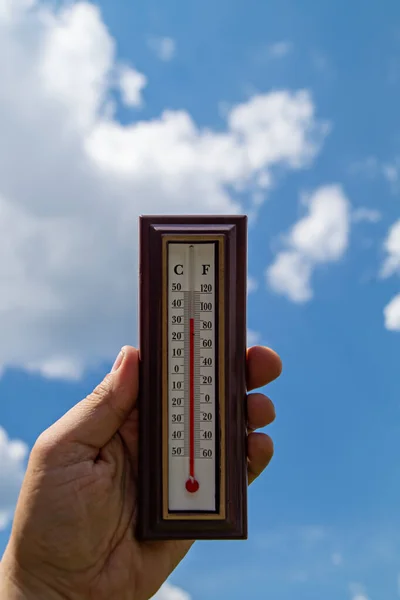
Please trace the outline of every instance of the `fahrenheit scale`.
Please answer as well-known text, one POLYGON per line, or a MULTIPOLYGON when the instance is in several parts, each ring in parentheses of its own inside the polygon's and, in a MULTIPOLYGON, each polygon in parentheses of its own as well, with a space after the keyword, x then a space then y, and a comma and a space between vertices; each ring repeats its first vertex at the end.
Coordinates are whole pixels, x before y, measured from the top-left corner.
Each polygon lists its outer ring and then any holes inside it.
POLYGON ((246 253, 247 219, 242 216, 147 216, 140 219, 140 345, 141 363, 139 403, 139 425, 138 536, 143 539, 242 539, 247 537, 247 481, 245 387, 246 334, 246 253))

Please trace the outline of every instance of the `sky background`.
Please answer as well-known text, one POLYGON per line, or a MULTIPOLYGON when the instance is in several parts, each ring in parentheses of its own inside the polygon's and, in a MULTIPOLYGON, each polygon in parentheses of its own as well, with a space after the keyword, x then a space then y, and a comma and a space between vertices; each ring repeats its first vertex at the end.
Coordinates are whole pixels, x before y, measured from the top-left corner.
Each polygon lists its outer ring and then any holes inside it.
POLYGON ((245 213, 249 215, 249 255, 248 340, 273 347, 283 357, 283 375, 266 390, 276 404, 277 420, 268 430, 275 443, 275 457, 264 475, 249 489, 249 541, 197 543, 158 595, 158 600, 237 600, 260 596, 277 600, 393 600, 400 597, 400 81, 400 6, 394 0, 378 1, 273 0, 163 1, 42 2, 31 0, 0 0, 0 553, 6 546, 14 507, 29 451, 40 432, 91 390, 105 376, 122 344, 137 344, 137 217, 143 213, 245 213))

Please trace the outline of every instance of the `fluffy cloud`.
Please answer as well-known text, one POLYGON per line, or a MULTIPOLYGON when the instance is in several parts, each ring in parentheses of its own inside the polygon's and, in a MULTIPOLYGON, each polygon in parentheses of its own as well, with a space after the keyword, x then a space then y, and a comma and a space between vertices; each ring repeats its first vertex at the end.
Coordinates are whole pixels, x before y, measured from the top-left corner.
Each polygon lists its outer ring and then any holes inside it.
MULTIPOLYGON (((389 230, 384 244, 384 248, 386 255, 381 271, 381 277, 386 278, 395 274, 400 274, 400 219, 394 223, 389 230)), ((398 294, 384 307, 384 321, 386 329, 393 331, 400 331, 400 294, 398 294)))
POLYGON ((167 581, 160 589, 152 598, 152 600, 190 600, 190 595, 186 592, 180 588, 172 585, 167 581))
POLYGON ((25 470, 25 460, 27 456, 28 450, 27 446, 21 440, 10 440, 5 430, 0 427, 0 530, 4 529, 9 523, 12 517, 15 505, 23 479, 25 470))
POLYGON ((382 277, 388 277, 397 272, 400 274, 400 219, 393 224, 389 230, 387 237, 384 244, 384 249, 387 255, 382 268, 381 273, 382 277))
POLYGON ((3 84, 0 99, 0 248, 1 326, 0 367, 14 366, 36 371, 48 377, 79 378, 85 368, 111 359, 122 343, 133 343, 136 334, 137 220, 139 213, 236 213, 247 208, 240 200, 264 191, 274 183, 274 170, 300 169, 311 164, 327 132, 327 124, 317 121, 311 95, 306 91, 277 91, 256 96, 233 108, 227 113, 225 130, 200 129, 185 110, 167 111, 152 119, 121 124, 116 117, 117 90, 124 103, 134 107, 143 101, 141 93, 146 81, 131 68, 116 61, 116 45, 103 22, 99 9, 89 2, 38 4, 21 0, 0 0, 0 78, 3 84))
POLYGON ((0 21, 6 22, 10 22, 19 16, 20 13, 30 8, 35 4, 36 0, 0 0, 0 21))
POLYGON ((129 107, 139 107, 142 103, 142 92, 147 83, 147 79, 143 74, 128 66, 122 66, 119 73, 119 85, 121 92, 122 100, 125 105, 129 107))
POLYGON ((400 294, 398 294, 385 306, 384 311, 384 321, 386 329, 393 331, 400 331, 400 294))
POLYGON ((338 261, 344 254, 348 246, 350 211, 348 199, 339 185, 328 185, 320 188, 304 200, 308 210, 308 214, 301 218, 283 239, 285 248, 278 253, 274 261, 266 271, 267 282, 275 292, 285 295, 291 300, 299 303, 309 301, 313 295, 311 280, 314 270, 318 265, 338 261))

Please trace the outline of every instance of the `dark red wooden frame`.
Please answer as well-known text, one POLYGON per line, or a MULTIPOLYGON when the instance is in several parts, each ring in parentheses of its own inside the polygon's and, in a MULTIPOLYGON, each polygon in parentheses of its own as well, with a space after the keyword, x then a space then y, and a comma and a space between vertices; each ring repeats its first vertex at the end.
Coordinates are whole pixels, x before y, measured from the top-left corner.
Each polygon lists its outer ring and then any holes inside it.
POLYGON ((247 216, 175 216, 141 216, 139 222, 140 254, 139 287, 140 333, 140 380, 138 406, 139 410, 139 454, 137 536, 142 540, 173 539, 247 539, 247 426, 246 403, 246 332, 247 274, 247 216), (225 520, 164 520, 162 502, 162 259, 162 235, 189 233, 222 235, 224 239, 225 279, 225 366, 225 516, 225 520))

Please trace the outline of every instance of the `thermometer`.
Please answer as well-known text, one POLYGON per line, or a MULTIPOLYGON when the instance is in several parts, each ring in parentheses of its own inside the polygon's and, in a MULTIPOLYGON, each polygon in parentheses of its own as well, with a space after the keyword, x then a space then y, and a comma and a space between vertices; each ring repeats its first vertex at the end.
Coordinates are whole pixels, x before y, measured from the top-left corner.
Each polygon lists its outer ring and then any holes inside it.
POLYGON ((140 363, 139 424, 138 536, 143 539, 243 539, 247 537, 247 480, 245 390, 246 333, 246 257, 247 218, 243 216, 146 216, 140 218, 140 363))

